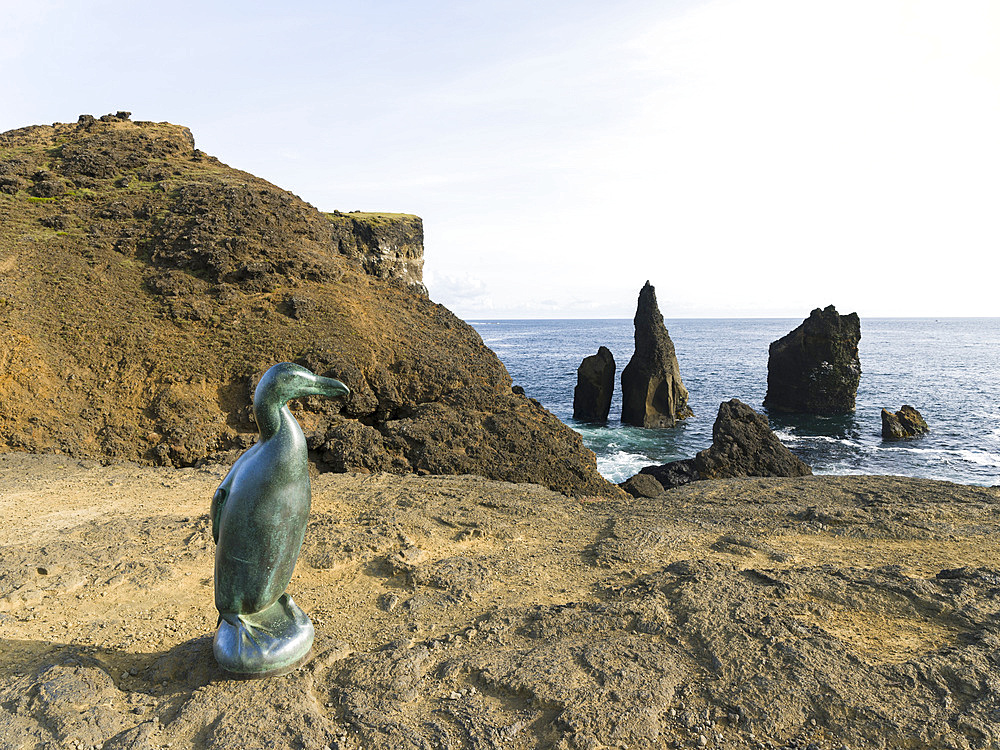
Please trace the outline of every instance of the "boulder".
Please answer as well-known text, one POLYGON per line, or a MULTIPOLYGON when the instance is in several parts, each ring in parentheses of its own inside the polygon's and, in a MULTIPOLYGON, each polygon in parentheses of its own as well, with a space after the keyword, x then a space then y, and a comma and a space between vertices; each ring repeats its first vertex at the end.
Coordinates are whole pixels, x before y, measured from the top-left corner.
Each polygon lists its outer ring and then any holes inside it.
POLYGON ((899 411, 893 413, 884 408, 881 410, 882 436, 884 440, 898 440, 918 436, 928 432, 929 428, 926 422, 914 407, 904 404, 899 411))
POLYGON ((855 313, 841 316, 832 305, 824 309, 815 308, 802 324, 785 336, 770 345, 768 364, 768 387, 763 406, 774 411, 829 415, 849 413, 854 410, 856 394, 861 373, 858 346, 861 336, 859 316, 855 313))
POLYGON ((623 490, 633 497, 640 498, 653 498, 663 494, 665 487, 648 473, 641 472, 618 484, 623 490))
POLYGON ((756 477, 780 476, 789 477, 812 475, 811 469, 784 446, 770 428, 766 418, 738 399, 721 403, 718 415, 713 427, 713 442, 710 447, 699 452, 694 460, 695 468, 702 479, 758 476, 756 477))
POLYGON ((664 489, 671 489, 701 478, 695 463, 695 459, 683 459, 660 465, 646 466, 639 473, 649 475, 656 479, 664 489))
POLYGON ((635 330, 635 352, 621 375, 623 396, 622 423, 643 427, 673 427, 678 420, 693 415, 687 404, 688 393, 681 380, 675 350, 658 307, 654 287, 647 282, 640 291, 634 320, 635 330))
MULTIPOLYGON (((784 476, 789 477, 812 475, 812 470, 781 443, 770 428, 766 418, 736 398, 721 404, 713 429, 713 444, 708 448, 701 451, 693 458, 645 467, 636 475, 618 486, 634 496, 639 496, 631 489, 640 486, 633 482, 639 475, 648 475, 666 490, 701 479, 784 476)), ((646 498, 655 494, 644 494, 646 498)))
POLYGON ((577 420, 597 422, 606 421, 609 415, 614 386, 614 378, 616 366, 613 356, 608 348, 601 346, 596 354, 585 358, 578 369, 578 378, 574 393, 574 405, 573 418, 577 420))

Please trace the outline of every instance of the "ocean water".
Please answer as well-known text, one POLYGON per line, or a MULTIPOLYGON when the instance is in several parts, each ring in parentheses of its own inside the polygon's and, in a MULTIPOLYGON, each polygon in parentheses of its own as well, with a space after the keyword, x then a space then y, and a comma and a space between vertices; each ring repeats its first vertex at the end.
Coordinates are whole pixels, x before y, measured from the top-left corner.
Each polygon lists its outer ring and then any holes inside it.
MULTIPOLYGON (((810 465, 816 474, 893 474, 981 485, 1000 485, 1000 318, 862 319, 860 354, 862 373, 854 414, 838 417, 769 415, 770 424, 783 443, 810 465), (905 403, 918 408, 930 427, 930 434, 906 441, 882 442, 880 408, 896 411, 905 403)), ((710 444, 712 427, 721 402, 737 397, 762 413, 767 384, 768 345, 801 324, 801 319, 669 319, 665 321, 676 349, 681 376, 689 392, 689 403, 695 415, 674 428, 651 430, 621 425, 620 373, 634 352, 632 320, 495 320, 469 321, 506 366, 516 384, 579 433, 597 456, 599 471, 610 480, 620 482, 646 465, 690 457, 710 444), (594 426, 571 419, 576 370, 584 357, 595 353, 600 345, 608 346, 616 360, 616 390, 607 426, 594 426)))

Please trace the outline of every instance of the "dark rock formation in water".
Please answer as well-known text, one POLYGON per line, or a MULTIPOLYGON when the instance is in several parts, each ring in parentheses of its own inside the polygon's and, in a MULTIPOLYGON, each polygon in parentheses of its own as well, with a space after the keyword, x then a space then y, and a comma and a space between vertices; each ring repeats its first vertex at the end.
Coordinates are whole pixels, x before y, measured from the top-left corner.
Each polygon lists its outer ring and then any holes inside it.
POLYGON ((856 313, 841 316, 832 305, 822 310, 816 308, 801 325, 788 334, 770 345, 768 365, 768 387, 764 406, 775 411, 829 415, 848 413, 854 410, 856 394, 861 373, 858 346, 861 337, 860 320, 856 313))
POLYGON ((926 422, 914 407, 904 404, 899 411, 893 413, 884 408, 881 410, 882 436, 884 440, 898 440, 918 436, 928 432, 929 428, 926 422))
POLYGON ((654 287, 647 281, 640 292, 634 321, 635 329, 635 352, 621 375, 623 398, 622 422, 641 427, 673 427, 678 420, 693 415, 687 404, 688 393, 681 379, 675 351, 657 304, 654 287))
POLYGON ((596 354, 585 358, 578 369, 578 380, 574 392, 574 407, 573 418, 582 421, 606 421, 609 414, 614 387, 614 378, 616 366, 613 356, 608 348, 601 346, 596 354))
POLYGON ((713 446, 699 452, 695 459, 695 466, 701 479, 759 476, 757 477, 778 476, 790 477, 812 475, 811 469, 784 446, 770 428, 766 418, 738 399, 721 403, 718 415, 713 427, 713 446))
MULTIPOLYGON (((811 469, 781 443, 770 428, 766 418, 737 398, 721 404, 713 429, 713 444, 708 448, 701 451, 693 458, 643 468, 640 472, 656 480, 665 490, 697 480, 741 477, 806 476, 812 474, 811 469)), ((634 495, 627 485, 636 476, 619 486, 634 495)), ((647 492, 644 497, 656 497, 647 492)))

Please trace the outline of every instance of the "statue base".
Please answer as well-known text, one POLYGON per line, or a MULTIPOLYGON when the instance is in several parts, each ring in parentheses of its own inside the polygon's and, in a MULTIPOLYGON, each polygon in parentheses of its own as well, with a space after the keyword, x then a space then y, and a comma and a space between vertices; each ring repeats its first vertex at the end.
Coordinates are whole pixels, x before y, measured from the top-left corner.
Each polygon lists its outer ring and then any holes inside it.
POLYGON ((259 678, 287 673, 303 663, 310 653, 314 638, 314 628, 306 613, 285 593, 269 608, 260 612, 249 614, 221 613, 219 626, 213 642, 213 652, 221 669, 241 678, 259 678))

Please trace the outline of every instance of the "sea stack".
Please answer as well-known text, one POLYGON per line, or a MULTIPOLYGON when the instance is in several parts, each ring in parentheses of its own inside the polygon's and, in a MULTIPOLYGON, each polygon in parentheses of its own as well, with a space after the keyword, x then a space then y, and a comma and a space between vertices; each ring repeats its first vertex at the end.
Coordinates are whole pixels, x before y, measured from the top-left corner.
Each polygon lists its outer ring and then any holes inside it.
POLYGON ((807 476, 812 474, 811 468, 784 446, 770 428, 767 418, 738 399, 732 399, 721 404, 713 429, 713 442, 710 447, 699 452, 695 459, 695 466, 701 479, 761 476, 777 476, 784 477, 807 476))
POLYGON ((832 304, 824 309, 815 308, 802 324, 785 336, 769 345, 768 386, 764 406, 773 411, 827 415, 845 414, 853 411, 861 372, 858 347, 861 336, 859 316, 855 313, 841 316, 832 304))
POLYGON ((586 357, 578 369, 578 380, 574 392, 574 407, 573 418, 577 420, 596 422, 606 421, 609 415, 614 386, 614 378, 616 366, 612 353, 607 347, 600 346, 597 354, 586 357))
POLYGON ((919 436, 929 431, 928 425, 917 409, 909 405, 903 405, 899 411, 893 413, 884 408, 881 410, 882 436, 884 440, 896 440, 919 436))
POLYGON ((696 480, 748 477, 787 477, 808 476, 812 474, 811 468, 784 446, 771 429, 766 418, 738 399, 732 399, 721 404, 713 428, 713 444, 693 457, 664 464, 644 467, 639 474, 620 484, 625 491, 636 497, 656 497, 660 493, 646 480, 638 481, 639 476, 648 475, 664 489, 670 489, 696 480))
POLYGON ((648 281, 640 291, 634 320, 635 332, 635 352, 621 375, 623 398, 622 423, 641 427, 673 427, 678 420, 693 415, 687 404, 688 393, 681 380, 675 350, 658 307, 654 288, 648 281))

